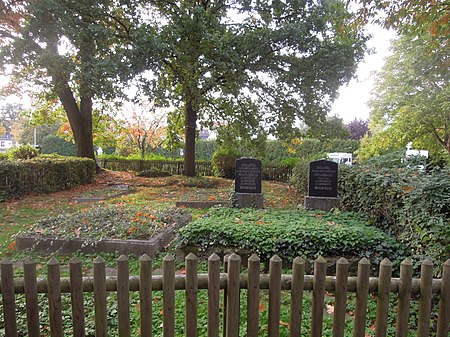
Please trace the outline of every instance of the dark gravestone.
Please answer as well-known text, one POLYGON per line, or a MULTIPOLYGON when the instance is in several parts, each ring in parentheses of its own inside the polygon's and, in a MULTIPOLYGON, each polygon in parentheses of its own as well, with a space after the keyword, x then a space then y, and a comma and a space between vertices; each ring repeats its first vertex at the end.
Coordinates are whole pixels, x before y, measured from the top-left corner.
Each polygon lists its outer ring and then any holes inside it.
POLYGON ((250 207, 263 208, 262 180, 262 164, 260 160, 249 158, 241 158, 236 160, 235 183, 235 191, 238 207, 243 208, 250 207))
POLYGON ((331 161, 321 160, 310 162, 309 173, 308 196, 321 197, 337 197, 337 186, 338 168, 338 164, 331 161))
POLYGON ((338 168, 338 164, 334 162, 323 160, 310 162, 309 172, 308 189, 308 195, 305 199, 305 205, 307 209, 316 209, 325 211, 329 211, 334 208, 340 207, 340 201, 337 196, 338 168))
POLYGON ((235 189, 235 193, 261 193, 262 168, 262 164, 260 160, 255 159, 251 158, 241 158, 236 160, 236 166, 235 189))

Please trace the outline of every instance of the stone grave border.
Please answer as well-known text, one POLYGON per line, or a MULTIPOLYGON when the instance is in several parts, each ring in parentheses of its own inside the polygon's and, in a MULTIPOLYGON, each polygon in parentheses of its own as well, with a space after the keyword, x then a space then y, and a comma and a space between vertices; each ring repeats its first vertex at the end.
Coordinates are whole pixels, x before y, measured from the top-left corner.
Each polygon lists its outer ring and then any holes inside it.
POLYGON ((162 250, 165 246, 171 242, 175 235, 175 230, 183 226, 192 221, 192 215, 189 213, 189 219, 186 218, 187 221, 182 223, 176 223, 175 226, 167 228, 157 235, 147 240, 137 240, 105 239, 87 244, 85 239, 77 238, 69 239, 54 237, 44 237, 37 235, 18 235, 16 238, 16 250, 31 250, 39 252, 68 254, 69 253, 80 252, 88 254, 92 254, 101 252, 140 256, 147 253, 150 257, 153 257, 162 250))

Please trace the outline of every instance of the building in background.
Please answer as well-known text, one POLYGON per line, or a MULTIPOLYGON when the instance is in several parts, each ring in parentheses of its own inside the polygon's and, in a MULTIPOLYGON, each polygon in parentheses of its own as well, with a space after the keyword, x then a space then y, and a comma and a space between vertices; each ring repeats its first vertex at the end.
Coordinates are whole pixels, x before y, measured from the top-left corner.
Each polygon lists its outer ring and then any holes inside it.
POLYGON ((5 135, 0 136, 0 152, 5 152, 17 145, 17 143, 14 139, 12 135, 9 133, 3 134, 5 135))

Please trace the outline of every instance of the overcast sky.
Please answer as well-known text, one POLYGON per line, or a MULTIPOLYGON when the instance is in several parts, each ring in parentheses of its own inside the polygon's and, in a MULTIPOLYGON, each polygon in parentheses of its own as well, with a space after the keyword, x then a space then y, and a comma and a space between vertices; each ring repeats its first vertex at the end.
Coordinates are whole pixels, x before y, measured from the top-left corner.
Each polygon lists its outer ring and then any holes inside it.
POLYGON ((369 119, 369 109, 366 103, 370 98, 370 93, 373 87, 375 77, 374 72, 381 70, 384 63, 384 59, 390 54, 390 41, 395 38, 395 33, 381 28, 378 26, 370 25, 368 28, 369 32, 373 35, 372 39, 368 42, 368 47, 374 49, 374 53, 365 57, 364 62, 360 63, 357 72, 357 78, 354 79, 346 86, 341 87, 339 91, 340 93, 339 97, 334 104, 330 115, 337 115, 344 119, 345 124, 357 118, 360 119, 369 119))

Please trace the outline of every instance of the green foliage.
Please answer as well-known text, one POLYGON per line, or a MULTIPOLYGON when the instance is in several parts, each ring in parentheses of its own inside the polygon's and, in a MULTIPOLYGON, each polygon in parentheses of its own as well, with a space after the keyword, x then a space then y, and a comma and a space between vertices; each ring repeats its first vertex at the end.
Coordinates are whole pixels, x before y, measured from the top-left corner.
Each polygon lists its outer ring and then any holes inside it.
POLYGON ((47 193, 67 189, 77 185, 92 182, 96 172, 96 165, 94 161, 86 158, 64 157, 46 157, 42 156, 28 160, 12 161, 0 161, 0 200, 4 200, 12 198, 16 198, 26 194, 35 193, 47 193))
POLYGON ((39 150, 28 144, 24 145, 22 145, 18 147, 10 148, 12 149, 8 150, 8 155, 11 160, 25 160, 34 158, 38 156, 39 154, 39 150))
POLYGON ((240 156, 239 152, 233 148, 224 148, 222 147, 215 152, 212 158, 212 163, 213 169, 215 176, 227 178, 234 178, 235 174, 235 162, 240 156))
POLYGON ((217 150, 217 145, 216 141, 212 140, 201 140, 201 139, 196 141, 195 148, 195 156, 196 160, 202 160, 211 161, 215 151, 217 150))
POLYGON ((450 97, 450 75, 448 63, 448 48, 444 45, 432 45, 430 33, 416 37, 406 34, 393 43, 393 53, 387 60, 382 70, 378 76, 374 98, 371 102, 371 122, 370 126, 373 136, 366 139, 361 150, 361 156, 367 157, 381 153, 386 150, 405 147, 408 142, 413 142, 414 148, 429 150, 432 155, 450 157, 450 127, 448 123, 448 116, 450 97))
POLYGON ((75 156, 76 153, 75 144, 55 135, 47 135, 42 141, 41 149, 41 153, 45 154, 49 154, 54 153, 65 156, 75 156))
POLYGON ((158 168, 155 167, 150 169, 141 171, 136 173, 137 176, 144 177, 163 177, 170 176, 171 174, 171 173, 162 169, 158 168))
POLYGON ((350 134, 346 126, 343 121, 343 119, 336 116, 327 117, 325 120, 320 120, 307 130, 307 137, 319 139, 322 141, 326 141, 334 139, 344 139, 349 138, 350 134))
POLYGON ((376 228, 368 226, 366 221, 357 213, 340 213, 339 215, 291 210, 275 210, 265 211, 250 209, 227 209, 213 209, 201 218, 178 230, 178 246, 194 245, 203 249, 216 246, 229 246, 253 252, 266 259, 277 253, 282 258, 292 259, 297 256, 312 258, 319 255, 330 256, 366 256, 375 260, 388 256, 394 259, 401 253, 400 245, 392 238, 376 228))
POLYGON ((437 170, 421 174, 406 167, 389 167, 389 160, 383 160, 377 162, 374 158, 369 164, 358 166, 340 166, 339 179, 339 193, 344 209, 361 211, 369 215, 372 219, 373 224, 395 235, 407 245, 413 254, 431 257, 439 266, 449 256, 450 238, 449 226, 450 222, 450 172, 446 170, 437 170))
POLYGON ((7 153, 0 153, 0 161, 7 160, 9 160, 9 157, 7 153))

